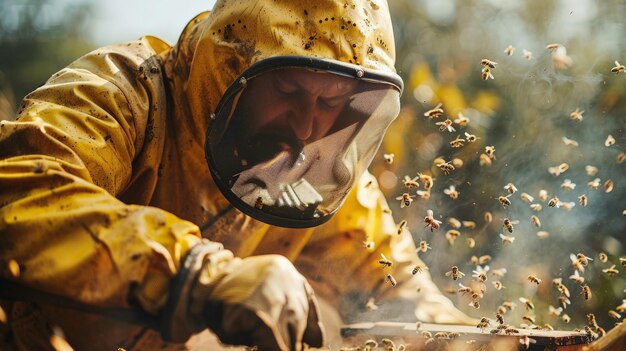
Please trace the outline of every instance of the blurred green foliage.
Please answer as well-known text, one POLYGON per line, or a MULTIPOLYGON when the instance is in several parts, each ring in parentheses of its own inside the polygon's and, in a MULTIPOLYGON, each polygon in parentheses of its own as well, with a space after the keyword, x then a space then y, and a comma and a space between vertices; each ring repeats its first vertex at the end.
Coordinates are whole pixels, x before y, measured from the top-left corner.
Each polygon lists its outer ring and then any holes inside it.
POLYGON ((5 105, 13 105, 13 112, 16 106, 25 95, 44 83, 51 75, 94 47, 90 42, 87 25, 91 13, 92 5, 86 2, 80 3, 75 2, 64 4, 47 0, 8 0, 0 2, 0 88, 4 91, 5 105), (5 102, 12 99, 11 103, 5 102))

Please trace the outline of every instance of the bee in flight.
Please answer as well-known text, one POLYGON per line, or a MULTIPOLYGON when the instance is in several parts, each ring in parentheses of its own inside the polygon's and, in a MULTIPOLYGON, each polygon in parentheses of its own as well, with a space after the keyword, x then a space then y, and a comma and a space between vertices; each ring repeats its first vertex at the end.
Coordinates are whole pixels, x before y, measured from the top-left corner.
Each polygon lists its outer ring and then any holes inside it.
POLYGON ((434 230, 439 228, 442 222, 433 218, 433 211, 429 209, 428 211, 427 209, 427 214, 424 219, 425 224, 426 222, 426 227, 430 227, 431 232, 434 230))
POLYGON ((445 273, 445 277, 446 276, 452 277, 453 280, 457 280, 462 277, 466 275, 462 272, 460 270, 457 266, 452 266, 451 270, 445 273))

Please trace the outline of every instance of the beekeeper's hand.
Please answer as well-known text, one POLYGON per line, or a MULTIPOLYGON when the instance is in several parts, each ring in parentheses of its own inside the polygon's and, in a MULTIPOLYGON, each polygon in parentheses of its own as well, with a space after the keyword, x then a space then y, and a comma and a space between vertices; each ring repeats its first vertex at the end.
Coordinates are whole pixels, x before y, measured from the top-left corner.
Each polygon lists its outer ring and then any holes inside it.
MULTIPOLYGON (((189 289, 188 316, 194 323, 186 329, 196 332, 208 327, 225 343, 252 346, 256 346, 261 350, 302 350, 304 342, 313 347, 321 347, 323 343, 323 330, 319 317, 319 308, 312 289, 306 280, 285 257, 278 255, 253 256, 243 259, 235 258, 229 250, 219 250, 204 256, 199 271, 189 289)), ((184 323, 172 327, 180 331, 184 323)), ((173 319, 173 324, 183 320, 179 317, 173 319)))

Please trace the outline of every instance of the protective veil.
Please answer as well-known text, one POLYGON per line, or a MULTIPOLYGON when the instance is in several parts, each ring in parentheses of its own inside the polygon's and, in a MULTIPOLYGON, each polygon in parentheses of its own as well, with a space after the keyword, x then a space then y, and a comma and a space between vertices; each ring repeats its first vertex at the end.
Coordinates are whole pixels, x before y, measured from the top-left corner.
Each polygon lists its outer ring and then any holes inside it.
MULTIPOLYGON (((15 121, 0 121, 0 260, 19 269, 1 271, 2 277, 36 290, 100 310, 117 308, 142 311, 157 324, 172 324, 163 317, 173 298, 186 291, 211 287, 213 301, 241 303, 242 299, 221 279, 191 289, 183 278, 175 284, 182 273, 217 272, 220 279, 234 270, 236 258, 278 253, 288 258, 308 280, 316 293, 336 308, 347 294, 358 292, 382 299, 400 297, 416 302, 418 317, 426 321, 457 322, 464 318, 425 276, 411 277, 408 267, 418 261, 410 234, 395 235, 395 226, 373 177, 363 172, 380 140, 362 140, 358 133, 382 133, 394 116, 392 103, 401 90, 394 80, 394 45, 387 4, 381 1, 219 1, 210 14, 203 13, 189 23, 174 48, 154 37, 145 37, 133 42, 98 49, 73 62, 24 99, 15 121), (295 230, 268 225, 246 215, 266 206, 265 199, 256 207, 258 196, 250 195, 237 210, 231 198, 260 193, 237 186, 230 197, 221 194, 256 169, 253 164, 240 169, 210 169, 205 155, 213 150, 236 150, 223 143, 237 138, 206 140, 207 131, 231 133, 229 121, 235 123, 238 115, 229 112, 211 119, 230 86, 236 86, 252 67, 262 67, 276 57, 309 57, 313 63, 282 66, 358 80, 345 107, 356 113, 321 138, 293 148, 306 156, 323 154, 322 139, 328 138, 341 147, 332 149, 343 157, 341 176, 329 172, 340 197, 325 194, 328 183, 316 184, 304 177, 321 198, 320 205, 307 212, 316 201, 307 200, 295 217, 282 210, 266 212, 275 219, 308 220, 306 226, 330 220, 319 227, 295 230), (218 256, 222 246, 233 253, 223 270, 216 269, 208 259, 182 267, 192 247, 205 246, 208 258, 218 256), (396 261, 398 286, 392 289, 383 283, 376 261, 381 253, 396 261), (378 102, 365 109, 358 98, 363 91, 376 91, 378 102), (373 250, 364 249, 363 240, 376 242, 373 250), (366 123, 385 120, 369 131, 366 123), (202 244, 202 237, 223 245, 202 244), (210 123, 223 123, 221 128, 209 129, 210 123), (314 65, 321 62, 331 62, 325 69, 314 65), (361 185, 349 192, 356 180, 361 185), (230 184, 233 174, 242 174, 230 184)), ((50 300, 35 304, 3 301, 1 305, 9 319, 9 328, 0 328, 3 339, 19 350, 43 350, 51 332, 47 325, 58 325, 75 349, 109 350, 121 347, 131 350, 177 349, 180 345, 164 343, 159 334, 151 329, 57 306, 50 300)), ((243 267, 284 267, 286 262, 272 257, 242 262, 243 267)), ((280 207, 277 195, 269 190, 267 208, 280 207)), ((282 148, 257 162, 257 166, 285 154, 282 148)), ((300 175, 286 178, 283 185, 295 188, 300 175)), ((293 154, 283 159, 295 164, 293 154)), ((197 342, 201 334, 189 339, 197 342)), ((270 331, 284 334, 279 328, 270 331)))

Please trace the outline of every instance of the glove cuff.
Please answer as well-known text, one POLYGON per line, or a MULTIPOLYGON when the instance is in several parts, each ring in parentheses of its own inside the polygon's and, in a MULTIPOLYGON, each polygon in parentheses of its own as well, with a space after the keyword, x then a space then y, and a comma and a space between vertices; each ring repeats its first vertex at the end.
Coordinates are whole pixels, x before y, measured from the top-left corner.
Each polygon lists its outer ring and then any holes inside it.
POLYGON ((206 322, 190 313, 190 306, 192 298, 192 291, 196 285, 199 273, 203 266, 205 261, 215 254, 221 251, 225 251, 222 244, 203 239, 200 243, 191 248, 182 261, 179 271, 172 281, 170 290, 166 304, 162 312, 161 321, 161 335, 164 341, 181 343, 186 341, 190 336, 206 328, 206 322))

